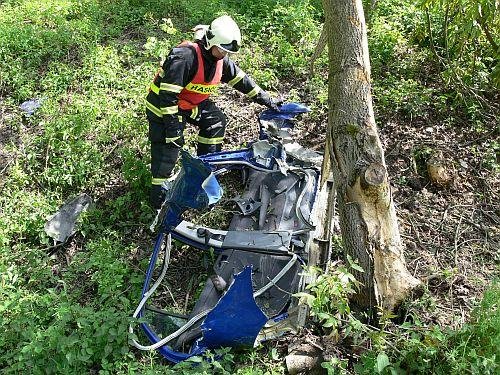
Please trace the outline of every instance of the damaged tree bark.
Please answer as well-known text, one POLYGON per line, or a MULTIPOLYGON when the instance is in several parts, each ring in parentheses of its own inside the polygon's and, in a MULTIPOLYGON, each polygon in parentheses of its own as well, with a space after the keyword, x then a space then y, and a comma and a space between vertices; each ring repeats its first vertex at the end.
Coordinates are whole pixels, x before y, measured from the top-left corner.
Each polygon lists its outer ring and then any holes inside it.
POLYGON ((327 143, 330 164, 336 185, 341 229, 345 251, 354 259, 358 259, 365 272, 354 274, 363 285, 354 301, 362 306, 380 306, 387 310, 394 310, 420 282, 409 273, 406 267, 403 255, 403 249, 390 189, 383 151, 376 127, 372 104, 370 68, 366 28, 361 0, 323 0, 325 15, 325 26, 328 36, 329 62, 329 103, 327 143))

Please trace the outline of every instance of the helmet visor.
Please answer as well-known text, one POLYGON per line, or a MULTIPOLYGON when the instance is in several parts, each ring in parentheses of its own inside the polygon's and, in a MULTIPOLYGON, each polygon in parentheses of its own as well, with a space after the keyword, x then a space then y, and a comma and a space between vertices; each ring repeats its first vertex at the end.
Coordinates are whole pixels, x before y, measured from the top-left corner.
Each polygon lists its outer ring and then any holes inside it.
POLYGON ((234 40, 230 43, 216 45, 227 52, 232 53, 237 53, 239 50, 240 46, 239 46, 237 41, 235 40, 234 40))

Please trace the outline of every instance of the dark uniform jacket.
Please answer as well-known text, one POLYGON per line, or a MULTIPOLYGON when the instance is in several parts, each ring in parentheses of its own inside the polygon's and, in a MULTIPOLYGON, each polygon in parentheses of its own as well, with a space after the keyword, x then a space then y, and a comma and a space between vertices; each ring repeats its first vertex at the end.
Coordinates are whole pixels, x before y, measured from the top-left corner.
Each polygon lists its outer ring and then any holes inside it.
MULTIPOLYGON (((176 120, 179 111, 178 104, 178 95, 182 90, 194 77, 198 67, 197 54, 193 46, 183 45, 174 48, 163 63, 154 79, 146 99, 146 106, 148 110, 148 115, 156 117, 158 120, 162 120, 167 125, 176 120)), ((223 64, 221 82, 226 83, 233 87, 258 103, 266 105, 266 100, 269 100, 269 95, 263 90, 227 56, 223 60, 223 64)), ((208 82, 214 77, 217 61, 212 55, 210 51, 205 49, 202 41, 198 40, 204 61, 205 81, 208 82)))

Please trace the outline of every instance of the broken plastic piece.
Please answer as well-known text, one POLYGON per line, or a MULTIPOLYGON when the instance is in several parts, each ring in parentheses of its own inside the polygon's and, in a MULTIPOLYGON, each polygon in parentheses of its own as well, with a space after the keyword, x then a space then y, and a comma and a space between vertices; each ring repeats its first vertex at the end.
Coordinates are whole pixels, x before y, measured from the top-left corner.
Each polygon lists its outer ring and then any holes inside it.
POLYGON ((287 103, 280 106, 279 111, 267 110, 261 113, 259 117, 260 129, 259 139, 265 139, 272 138, 281 140, 285 143, 292 141, 293 138, 289 131, 294 128, 293 118, 299 114, 309 112, 310 108, 298 103, 287 103))
POLYGON ((310 149, 306 149, 299 144, 295 142, 293 143, 289 143, 284 145, 285 150, 288 155, 294 158, 299 161, 305 162, 315 166, 321 166, 323 159, 322 155, 310 149))
POLYGON ((282 119, 287 120, 292 119, 299 114, 309 112, 312 110, 305 105, 298 103, 287 103, 280 106, 278 111, 271 110, 267 110, 263 111, 259 117, 262 120, 269 120, 282 119))
POLYGON ((236 197, 232 199, 238 206, 243 215, 247 215, 251 214, 257 210, 261 206, 261 202, 257 202, 253 199, 251 197, 247 198, 236 197))
POLYGON ((77 220, 82 212, 86 211, 92 203, 91 197, 84 193, 63 204, 56 213, 49 218, 44 227, 46 234, 58 242, 66 242, 68 238, 76 232, 75 228, 77 220))
POLYGON ((217 348, 227 346, 253 346, 257 335, 268 319, 262 311, 257 305, 253 296, 252 279, 252 267, 246 266, 243 271, 236 275, 233 282, 226 293, 212 310, 208 314, 201 326, 203 337, 198 343, 198 345, 210 348, 217 348))
POLYGON ((187 151, 181 150, 181 157, 183 169, 177 176, 176 180, 172 184, 171 188, 167 192, 166 202, 173 202, 183 208, 189 208, 201 209, 206 207, 219 201, 223 194, 222 189, 207 163, 205 163, 199 159, 192 157, 187 151))
POLYGON ((287 252, 291 239, 291 234, 287 231, 278 231, 274 232, 264 231, 228 231, 226 236, 222 245, 224 248, 241 249, 267 250, 287 252))
POLYGON ((20 108, 28 117, 32 115, 39 109, 41 105, 43 100, 35 98, 36 99, 31 99, 24 102, 20 105, 20 108))

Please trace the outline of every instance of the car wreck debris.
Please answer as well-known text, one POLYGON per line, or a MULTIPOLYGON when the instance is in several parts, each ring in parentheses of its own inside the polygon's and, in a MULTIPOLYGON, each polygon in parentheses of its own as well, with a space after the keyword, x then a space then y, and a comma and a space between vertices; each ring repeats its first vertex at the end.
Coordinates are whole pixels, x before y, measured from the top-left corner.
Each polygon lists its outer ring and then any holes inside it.
MULTIPOLYGON (((307 282, 301 272, 304 265, 315 264, 326 256, 314 253, 319 251, 328 252, 328 246, 318 246, 317 241, 324 243, 324 231, 317 231, 316 226, 325 226, 325 209, 325 197, 330 194, 319 189, 320 174, 318 162, 322 156, 294 143, 290 134, 294 117, 310 110, 300 104, 290 103, 281 106, 280 111, 267 110, 260 115, 261 138, 246 149, 210 154, 195 158, 185 151, 181 152, 182 169, 167 191, 165 201, 158 215, 158 234, 144 283, 141 300, 132 317, 141 319, 140 327, 151 344, 144 345, 133 339, 132 345, 142 350, 157 350, 169 361, 176 363, 202 353, 206 350, 227 347, 253 346, 289 332, 296 332, 305 321, 307 310, 293 295, 304 289, 307 282), (147 302, 161 283, 167 269, 172 248, 172 239, 200 250, 212 250, 217 256, 213 265, 213 275, 209 277, 191 313, 184 317, 165 309, 150 308, 147 302), (227 230, 204 227, 182 219, 182 215, 188 208, 205 209, 219 202, 223 192, 216 177, 231 170, 240 170, 244 178, 244 192, 234 200, 240 211, 233 216, 227 230), (150 286, 158 258, 162 263, 160 273, 155 282, 150 286), (180 318, 184 324, 177 324, 180 318)), ((135 333, 132 324, 128 332, 135 333)))

